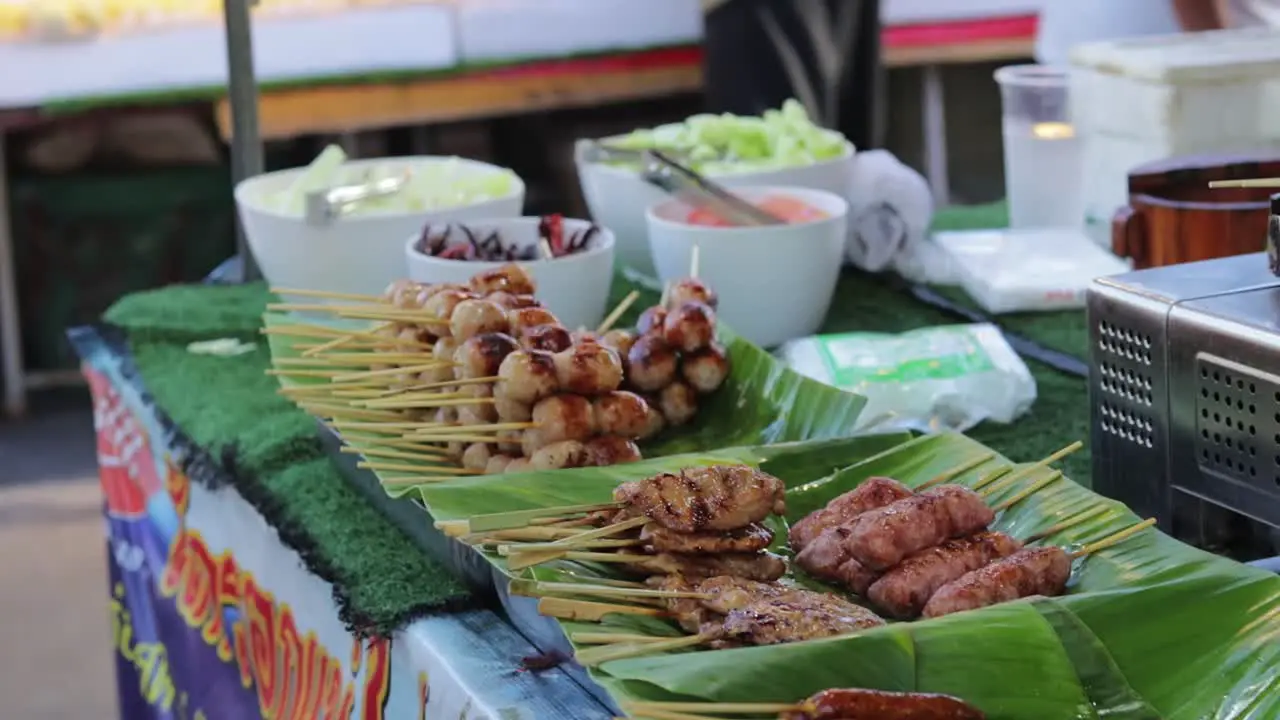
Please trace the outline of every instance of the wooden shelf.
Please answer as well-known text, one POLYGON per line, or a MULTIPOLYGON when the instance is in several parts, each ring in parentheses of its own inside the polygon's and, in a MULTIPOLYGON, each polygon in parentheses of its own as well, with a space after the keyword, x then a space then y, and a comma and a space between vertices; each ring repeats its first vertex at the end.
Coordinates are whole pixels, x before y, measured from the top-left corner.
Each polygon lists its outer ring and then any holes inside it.
MULTIPOLYGON (((534 111, 593 106, 701 91, 702 71, 700 64, 683 64, 671 66, 531 74, 484 73, 377 84, 336 85, 263 91, 259 106, 261 134, 264 139, 280 139, 309 134, 339 133, 389 128, 394 126, 468 120, 534 111)), ((225 139, 231 131, 229 102, 220 99, 216 108, 219 128, 225 139)))

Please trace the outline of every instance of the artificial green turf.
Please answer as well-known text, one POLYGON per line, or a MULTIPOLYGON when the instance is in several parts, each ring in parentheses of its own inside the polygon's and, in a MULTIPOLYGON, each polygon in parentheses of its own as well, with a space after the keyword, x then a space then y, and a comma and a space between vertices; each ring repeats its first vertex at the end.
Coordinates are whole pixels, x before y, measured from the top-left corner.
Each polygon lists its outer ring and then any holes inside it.
POLYGON ((277 381, 262 372, 269 366, 269 351, 257 330, 268 293, 261 283, 243 286, 179 286, 126 297, 106 313, 106 320, 128 331, 135 363, 155 403, 216 463, 222 463, 228 481, 276 527, 283 541, 300 554, 310 570, 332 584, 342 620, 354 631, 364 634, 387 634, 423 614, 469 606, 471 596, 446 568, 428 557, 341 477, 320 446, 315 422, 276 393, 277 381), (258 342, 256 351, 231 358, 188 353, 189 341, 229 337, 258 342))
MULTIPOLYGON (((276 394, 277 382, 263 374, 270 359, 257 329, 268 297, 263 283, 237 286, 181 286, 125 297, 107 313, 105 320, 128 331, 136 364, 144 382, 158 404, 189 437, 216 458, 234 458, 234 484, 280 531, 283 539, 302 554, 310 569, 334 584, 344 621, 362 632, 387 632, 424 613, 467 603, 464 588, 345 482, 321 451, 314 422, 276 394), (187 342, 234 336, 259 343, 256 352, 228 358, 187 353, 187 342)), ((1038 459, 1078 439, 1088 442, 1087 382, 1028 360, 1038 385, 1038 399, 1031 413, 1011 425, 983 424, 969 434, 1017 461, 1038 459)), ((884 279, 854 271, 845 272, 825 330, 895 332, 957 321, 954 317, 904 295, 884 279)), ((1083 358, 1088 345, 1083 311, 1004 316, 999 323, 1044 345, 1083 358)), ((940 216, 936 226, 946 229, 1001 226, 1005 219, 1003 205, 956 209, 940 216)), ((1087 486, 1090 476, 1088 448, 1065 461, 1066 474, 1087 486)), ((630 288, 619 281, 613 289, 619 300, 630 288)))

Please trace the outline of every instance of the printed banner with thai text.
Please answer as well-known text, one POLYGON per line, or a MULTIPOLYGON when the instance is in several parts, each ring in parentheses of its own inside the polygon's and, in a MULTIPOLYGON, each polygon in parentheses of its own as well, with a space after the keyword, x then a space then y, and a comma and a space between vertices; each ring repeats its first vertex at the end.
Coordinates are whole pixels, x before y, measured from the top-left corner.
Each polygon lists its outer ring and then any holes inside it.
POLYGON ((93 400, 101 483, 105 495, 110 555, 110 603, 121 717, 131 720, 278 720, 418 718, 426 716, 426 674, 413 668, 413 659, 390 639, 357 640, 341 625, 329 586, 305 570, 297 555, 280 544, 273 528, 230 487, 214 489, 188 480, 144 396, 123 378, 118 356, 103 345, 94 353, 80 347, 93 400))

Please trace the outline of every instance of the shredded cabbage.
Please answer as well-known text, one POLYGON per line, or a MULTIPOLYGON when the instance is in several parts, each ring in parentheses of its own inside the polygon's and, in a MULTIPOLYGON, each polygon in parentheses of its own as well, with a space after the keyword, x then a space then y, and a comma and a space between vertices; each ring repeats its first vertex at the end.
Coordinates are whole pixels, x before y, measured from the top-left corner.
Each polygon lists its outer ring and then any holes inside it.
POLYGON ((671 152, 701 173, 721 175, 807 165, 836 158, 844 153, 848 141, 841 133, 815 126, 800 102, 790 98, 778 110, 768 110, 760 117, 702 114, 692 116, 683 122, 639 130, 609 141, 611 145, 634 150, 654 149, 671 152))
MULTIPOLYGON (((406 186, 395 194, 362 202, 351 209, 347 214, 356 215, 368 213, 413 212, 443 209, 476 203, 509 195, 517 177, 509 170, 492 170, 467 167, 455 157, 408 168, 410 175, 406 186)), ((402 175, 405 170, 404 164, 396 165, 356 167, 346 164, 347 157, 340 147, 331 144, 298 177, 289 188, 266 198, 266 203, 274 209, 287 214, 301 217, 305 210, 305 198, 308 193, 335 187, 373 182, 402 175)))

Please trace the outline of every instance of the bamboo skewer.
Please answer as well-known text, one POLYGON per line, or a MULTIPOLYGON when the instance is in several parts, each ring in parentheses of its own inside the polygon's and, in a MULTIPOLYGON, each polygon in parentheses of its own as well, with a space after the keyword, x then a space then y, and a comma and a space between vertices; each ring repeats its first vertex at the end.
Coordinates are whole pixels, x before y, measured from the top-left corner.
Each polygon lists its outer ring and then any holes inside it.
POLYGON ((537 610, 542 615, 561 619, 588 622, 599 622, 606 616, 612 614, 626 614, 653 617, 665 617, 668 613, 664 610, 651 607, 600 603, 551 597, 546 597, 539 600, 537 610))
POLYGON ((438 360, 427 363, 383 369, 348 373, 339 373, 334 376, 334 381, 339 383, 351 381, 359 381, 377 377, 388 377, 403 374, 410 374, 454 366, 451 361, 438 360))
POLYGON ((943 472, 914 489, 921 491, 937 485, 951 482, 956 478, 985 464, 996 457, 995 453, 984 453, 956 467, 943 472))
POLYGON ((310 402, 303 401, 298 404, 299 408, 313 415, 331 418, 343 417, 355 419, 376 420, 392 420, 398 417, 395 413, 373 410, 353 408, 343 405, 335 405, 326 403, 310 402))
POLYGON ((389 397, 401 394, 416 392, 422 390, 460 386, 466 386, 496 383, 500 378, 496 376, 449 380, 418 384, 386 391, 378 397, 389 397))
POLYGON ((580 541, 593 540, 593 539, 610 537, 617 534, 641 527, 649 522, 648 517, 639 517, 612 524, 599 528, 579 533, 571 538, 556 544, 566 547, 573 547, 580 541))
POLYGON ((537 519, 550 518, 562 518, 566 515, 583 514, 614 508, 620 508, 622 504, 615 502, 588 504, 498 513, 476 516, 465 521, 471 532, 477 532, 515 528, 527 526, 537 519))
POLYGON ((651 636, 635 634, 591 632, 570 633, 570 640, 576 644, 587 645, 597 645, 627 643, 644 643, 659 642, 670 638, 670 636, 651 636))
POLYGON ((315 325, 296 325, 265 326, 258 331, 265 335, 276 335, 280 336, 330 340, 336 337, 343 337, 346 333, 339 329, 315 325))
POLYGON ((305 350, 301 353, 303 357, 309 357, 321 354, 330 351, 354 341, 355 337, 351 335, 346 335, 305 350))
POLYGON ((424 441, 419 441, 397 437, 393 438, 367 436, 355 434, 343 433, 342 437, 350 446, 359 448, 368 446, 372 449, 388 448, 409 451, 418 451, 430 453, 435 452, 440 452, 439 444, 424 444, 424 441))
POLYGON ((401 395, 385 398, 374 398, 357 401, 360 406, 372 409, 393 409, 411 407, 413 403, 438 399, 449 398, 472 397, 478 400, 494 400, 490 398, 483 398, 457 391, 450 391, 438 390, 434 392, 405 393, 401 395))
POLYGON ((340 318, 374 320, 388 322, 401 322, 419 325, 447 325, 449 320, 424 313, 420 310, 406 310, 387 307, 366 309, 349 307, 340 309, 336 313, 340 318))
MULTIPOLYGON (((394 432, 395 431, 408 431, 424 426, 423 422, 407 421, 395 421, 393 422, 340 422, 335 424, 341 429, 348 429, 369 431, 374 430, 394 432)), ((430 426, 431 423, 424 423, 430 426)))
POLYGON ((266 375, 277 377, 298 377, 305 378, 332 379, 342 374, 342 372, 326 370, 314 370, 280 369, 272 368, 264 371, 266 375))
POLYGON ((1028 544, 1042 540, 1105 513, 1109 508, 1105 505, 1101 505, 1075 515, 1042 531, 1029 535, 1024 542, 1028 544))
POLYGON ((270 312, 309 312, 338 314, 345 310, 363 310, 379 311, 395 309, 387 305, 374 304, 360 305, 340 305, 321 303, 270 303, 266 305, 266 310, 270 312))
POLYGON ((640 291, 633 290, 617 305, 601 323, 596 330, 596 334, 603 334, 609 331, 613 326, 640 297, 640 291))
POLYGON ((1210 181, 1208 186, 1215 189, 1224 188, 1280 188, 1280 177, 1273 177, 1269 178, 1257 178, 1233 180, 1224 180, 1210 181))
MULTIPOLYGON (((544 553, 554 554, 565 551, 560 548, 556 542, 507 544, 497 546, 498 555, 506 557, 522 557, 526 555, 540 555, 544 553)), ((571 547, 583 549, 601 549, 635 547, 644 544, 638 539, 601 539, 599 540, 589 540, 576 543, 571 547)), ((511 567, 512 570, 522 569, 530 565, 523 565, 519 568, 511 567)))
POLYGON ((1009 465, 1004 465, 988 473, 981 478, 970 488, 976 492, 996 481, 1013 471, 1013 466, 1009 465))
POLYGON ((447 461, 451 459, 449 455, 441 452, 411 452, 396 450, 377 450, 350 446, 339 449, 343 454, 358 454, 366 457, 394 459, 408 459, 413 460, 420 459, 438 461, 447 461))
POLYGON ((458 538, 461 542, 472 545, 487 542, 515 541, 520 542, 545 542, 573 536, 577 531, 572 528, 562 528, 547 526, 530 526, 530 527, 464 535, 458 538))
POLYGON ((525 546, 508 548, 507 556, 508 569, 515 571, 557 560, 567 558, 573 549, 590 547, 593 541, 643 526, 648 522, 648 518, 642 517, 579 533, 573 537, 560 540, 535 549, 525 546))
POLYGON ((615 720, 716 720, 714 717, 694 714, 660 710, 647 710, 640 714, 630 713, 624 718, 615 718, 615 720))
POLYGON ((750 714, 773 715, 791 712, 803 712, 809 709, 806 704, 786 703, 713 703, 691 702, 637 702, 623 704, 623 709, 633 713, 640 713, 656 711, 704 713, 713 715, 730 714, 750 714))
MULTIPOLYGON (((435 483, 452 482, 461 479, 456 475, 440 475, 436 476, 426 475, 391 477, 379 477, 380 483, 385 487, 401 487, 435 483)), ((457 468, 443 467, 424 467, 418 469, 445 472, 457 468)))
POLYGON ((700 266, 700 245, 696 243, 691 247, 690 277, 696 280, 699 276, 700 266))
POLYGON ((513 580, 510 584, 511 592, 527 596, 542 596, 554 593, 589 596, 608 597, 624 599, 637 598, 660 598, 705 600, 713 598, 711 594, 694 592, 674 591, 646 588, 612 587, 592 584, 561 582, 547 582, 520 580, 513 580))
MULTIPOLYGON (((993 509, 997 512, 1003 511, 1063 477, 1062 471, 1055 471, 994 506, 993 509)), ((983 497, 990 497, 990 490, 983 497)))
POLYGON ((716 635, 704 633, 665 641, 593 648, 575 653, 575 659, 584 666, 592 667, 613 661, 691 647, 715 640, 716 635))
POLYGON ((1083 442, 1077 441, 1035 463, 1021 467, 988 488, 987 492, 988 496, 1041 469, 1075 452, 1083 447, 1083 442))
POLYGON ((1154 517, 1140 522, 1116 533, 1084 546, 1070 554, 1072 559, 1078 559, 1098 552, 1107 549, 1128 539, 1134 535, 1155 525, 1157 521, 1154 517))
POLYGON ((385 471, 416 472, 426 470, 444 475, 478 475, 479 471, 456 467, 437 467, 426 465, 414 465, 399 463, 360 462, 356 464, 359 469, 365 469, 377 471, 385 471))
POLYGON ((383 301, 381 296, 354 293, 288 288, 271 287, 270 293, 280 296, 293 296, 375 303, 383 301))

